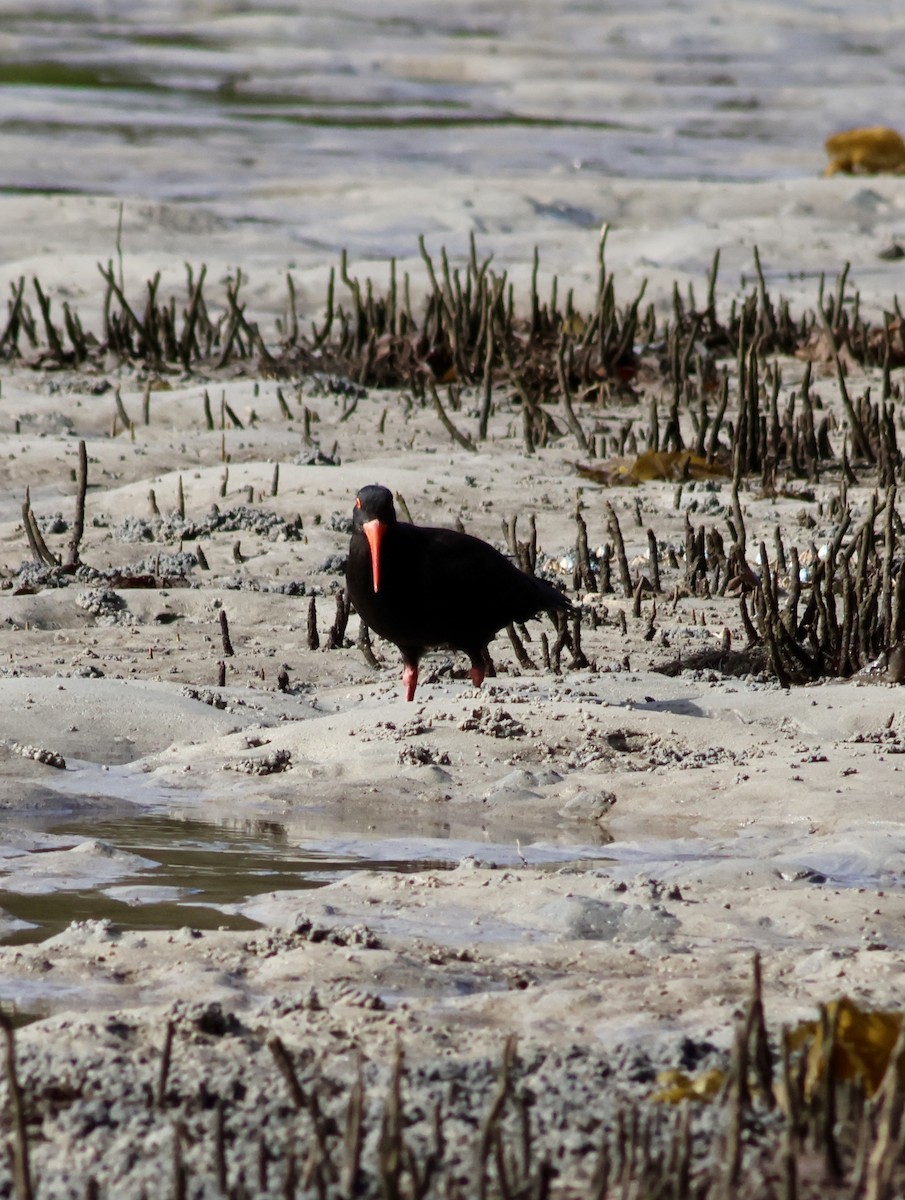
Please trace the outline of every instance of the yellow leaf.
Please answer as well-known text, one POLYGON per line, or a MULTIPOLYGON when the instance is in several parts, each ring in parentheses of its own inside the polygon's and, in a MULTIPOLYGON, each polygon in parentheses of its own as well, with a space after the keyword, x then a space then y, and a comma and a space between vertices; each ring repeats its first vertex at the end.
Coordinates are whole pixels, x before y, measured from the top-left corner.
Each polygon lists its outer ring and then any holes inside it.
MULTIPOLYGON (((905 1014, 862 1009, 854 1002, 844 997, 827 1004, 828 1021, 835 1024, 836 1032, 832 1066, 835 1079, 860 1081, 867 1096, 873 1096, 880 1085, 899 1037, 905 1014)), ((820 1021, 804 1022, 790 1033, 790 1049, 807 1048, 806 1093, 809 1097, 816 1093, 824 1068, 826 1046, 820 1021)))
POLYGON ((708 1103, 718 1095, 723 1086, 725 1073, 715 1067, 692 1078, 678 1070, 671 1070, 660 1073, 657 1078, 663 1088, 651 1097, 655 1102, 677 1104, 687 1100, 708 1103))
POLYGON ((839 172, 872 174, 883 173, 905 174, 905 142, 898 132, 886 127, 876 126, 842 131, 829 137, 824 145, 831 160, 824 172, 824 176, 831 176, 839 172))
POLYGON ((681 482, 689 480, 709 480, 727 477, 730 473, 729 464, 721 459, 712 460, 684 450, 680 451, 645 451, 634 457, 616 458, 608 460, 601 464, 575 464, 579 474, 583 477, 608 486, 621 485, 633 485, 654 480, 681 482))

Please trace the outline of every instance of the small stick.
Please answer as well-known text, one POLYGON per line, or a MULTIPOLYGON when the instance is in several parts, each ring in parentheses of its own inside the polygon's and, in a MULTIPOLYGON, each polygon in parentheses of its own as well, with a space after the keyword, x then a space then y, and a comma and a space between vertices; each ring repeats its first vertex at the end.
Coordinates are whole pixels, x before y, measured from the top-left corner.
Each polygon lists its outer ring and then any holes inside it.
POLYGON ((206 425, 208 431, 214 431, 216 427, 211 408, 210 396, 208 390, 204 388, 203 397, 203 402, 206 425))
POLYGON ((632 613, 633 618, 638 619, 641 615, 641 606, 643 594, 643 580, 640 576, 634 590, 632 613))
POLYGON ((724 1174, 723 1181, 725 1190, 723 1194, 728 1198, 735 1196, 741 1173, 743 1158, 743 1114, 750 1101, 747 1078, 748 1066, 748 1046, 743 1033, 740 1029, 736 1035, 732 1053, 732 1062, 727 1086, 726 1103, 728 1110, 728 1119, 723 1150, 724 1174))
POLYGON ((348 402, 344 407, 339 419, 339 423, 344 423, 353 415, 357 408, 360 396, 357 390, 348 402))
POLYGON ((341 1191, 344 1196, 351 1196, 355 1194, 364 1140, 365 1095, 362 1068, 361 1052, 359 1051, 357 1065, 356 1079, 349 1093, 344 1139, 345 1159, 341 1176, 341 1191))
POLYGON ((470 452, 477 453, 477 448, 470 437, 460 432, 451 420, 443 405, 432 379, 428 383, 428 388, 435 408, 445 429, 458 444, 470 452))
POLYGON ((876 459, 862 423, 852 403, 846 385, 843 367, 837 353, 835 356, 835 364, 838 384, 842 403, 851 427, 854 452, 860 457, 870 463, 874 463, 876 459))
POLYGON ((175 1032, 175 1027, 173 1021, 168 1021, 167 1024, 158 1077, 156 1098, 158 1106, 163 1106, 165 1098, 167 1083, 171 1061, 172 1046, 175 1032))
POLYGON ((564 335, 557 348, 557 371, 563 408, 567 424, 575 437, 581 452, 588 454, 590 447, 587 437, 574 411, 567 376, 565 361, 566 340, 564 335))
POLYGON ((581 614, 578 610, 571 619, 572 649, 573 656, 570 665, 570 669, 583 669, 589 667, 589 663, 583 651, 581 644, 581 614))
POLYGON ((444 311, 449 324, 453 324, 453 316, 446 297, 439 286, 432 261, 426 249, 423 233, 418 239, 420 254, 426 266, 432 290, 437 296, 444 311))
POLYGON ((116 387, 114 395, 114 400, 116 408, 116 412, 125 430, 129 429, 132 423, 124 406, 122 399, 120 388, 116 387))
POLYGON ((607 525, 614 543, 623 591, 626 599, 632 598, 634 592, 622 534, 617 515, 611 504, 608 500, 605 505, 608 516, 607 525))
POLYGON ((79 562, 79 547, 84 529, 85 506, 87 486, 88 466, 86 443, 81 438, 78 449, 79 459, 77 479, 75 517, 68 549, 67 564, 75 567, 79 562))
POLYGON ((47 547, 30 505, 30 499, 27 491, 22 511, 26 534, 35 561, 50 566, 59 566, 58 560, 47 547))
POLYGON ((581 514, 580 498, 576 496, 576 503, 574 515, 577 530, 576 549, 576 567, 581 586, 590 592, 596 592, 598 585, 591 569, 586 524, 581 514))
POLYGON ((227 615, 225 610, 221 609, 219 615, 219 620, 222 640, 223 652, 226 657, 234 656, 234 650, 230 638, 227 615))
POLYGON ((836 1083, 834 1058, 836 1052, 838 1029, 838 1008, 831 1015, 826 1005, 820 1005, 820 1025, 824 1051, 822 1056, 820 1086, 821 1090, 820 1105, 821 1130, 824 1152, 824 1164, 827 1177, 835 1183, 840 1183, 844 1176, 843 1168, 835 1132, 836 1120, 836 1083))
POLYGON ((746 550, 746 530, 738 493, 738 483, 734 479, 732 487, 732 504, 734 521, 733 530, 734 538, 740 548, 740 559, 744 561, 746 550))
POLYGON ((479 1198, 483 1200, 486 1195, 486 1166, 493 1141, 505 1103, 512 1089, 510 1074, 516 1051, 516 1037, 511 1033, 507 1038, 504 1046, 496 1090, 489 1108, 482 1121, 478 1148, 479 1186, 479 1198))
POLYGON ((315 650, 319 649, 320 643, 317 627, 316 602, 315 597, 312 596, 309 601, 307 620, 307 645, 310 650, 315 650))
POLYGON ((5 1072, 8 1082, 9 1098, 15 1135, 12 1148, 14 1186, 14 1194, 17 1200, 32 1200, 34 1194, 31 1173, 28 1138, 23 1091, 18 1078, 15 1049, 14 1028, 8 1015, 0 1007, 0 1027, 3 1031, 5 1042, 5 1072))
POLYGON ((534 437, 532 408, 522 400, 522 432, 525 451, 527 455, 533 455, 536 449, 534 437))
POLYGON ((307 1097, 298 1080, 291 1058, 282 1041, 278 1035, 272 1035, 267 1041, 267 1046, 273 1056, 276 1063, 288 1086, 293 1103, 299 1111, 304 1111, 307 1106, 307 1097))
POLYGON ((526 669, 536 669, 536 666, 528 654, 513 624, 506 625, 506 631, 520 666, 526 669))
POLYGON ((25 276, 20 276, 17 285, 10 284, 13 295, 12 301, 8 302, 9 314, 7 322, 0 339, 0 353, 8 342, 14 351, 18 350, 17 343, 25 283, 25 276))
MULTIPOLYGON (((653 640, 656 634, 656 626, 655 624, 657 612, 656 599, 652 603, 647 628, 644 635, 645 641, 649 642, 653 640)), ((724 649, 724 653, 728 651, 728 642, 724 649)), ((728 637, 728 629, 725 632, 728 637)))
POLYGON ((187 1189, 188 1171, 184 1160, 183 1147, 183 1139, 185 1135, 184 1127, 178 1122, 174 1127, 173 1133, 174 1137, 173 1150, 173 1194, 174 1200, 187 1200, 188 1188, 187 1189))
POLYGON ((412 524, 414 523, 413 518, 406 501, 403 495, 397 491, 394 495, 395 501, 398 505, 406 522, 412 524))
MULTIPOLYGON (((185 313, 185 321, 179 347, 179 354, 185 368, 188 369, 191 359, 192 348, 195 342, 194 332, 203 300, 202 293, 207 269, 206 265, 202 264, 198 279, 192 290, 188 308, 185 313)), ((189 278, 189 286, 192 287, 191 272, 189 278)))
POLYGON ((292 420, 293 416, 291 410, 288 405, 283 394, 282 389, 278 387, 276 390, 276 394, 280 409, 284 417, 288 420, 292 420))
POLYGON ((789 560, 789 574, 788 597, 784 612, 784 621, 790 634, 795 636, 798 624, 798 606, 801 594, 801 571, 797 547, 793 545, 790 549, 789 560))
POLYGON ((329 277, 326 304, 326 308, 324 325, 319 334, 313 327, 314 347, 322 345, 331 331, 334 319, 335 268, 331 267, 329 277))
POLYGON ((370 639, 370 632, 366 624, 362 621, 360 627, 358 641, 358 646, 368 665, 376 669, 380 669, 381 664, 374 653, 370 639))
POLYGON ((327 649, 337 649, 343 647, 344 640, 350 609, 350 605, 345 588, 336 593, 336 614, 334 622, 329 632, 327 645, 327 649))
POLYGON ((225 399, 225 392, 222 401, 222 407, 223 411, 229 418, 234 427, 240 429, 244 429, 244 424, 236 414, 232 408, 225 399))
POLYGON ((290 319, 287 331, 287 340, 290 345, 295 344, 298 339, 299 329, 296 300, 295 285, 291 275, 287 274, 287 285, 289 300, 289 315, 290 319))
POLYGON ((660 593, 661 589, 658 549, 656 537, 652 529, 648 529, 647 533, 651 579, 650 580, 652 588, 656 593, 660 593))
POLYGON ((493 377, 492 366, 494 350, 493 319, 489 309, 486 321, 486 349, 484 365, 483 397, 479 422, 479 440, 486 440, 489 418, 492 411, 492 397, 493 377))
POLYGON ((759 954, 755 953, 753 963, 752 991, 746 1023, 746 1034, 749 1040, 749 1051, 752 1055, 754 1068, 763 1101, 768 1108, 773 1108, 775 1101, 773 1087, 773 1070, 770 1056, 764 1011, 762 985, 761 959, 759 954))
POLYGON ((65 353, 58 334, 50 318, 50 302, 43 292, 37 277, 33 277, 33 283, 38 299, 47 335, 49 346, 54 357, 60 363, 65 362, 65 353))
POLYGON ((390 1084, 382 1115, 377 1152, 383 1194, 388 1197, 397 1197, 402 1194, 399 1186, 402 1174, 404 1150, 401 1087, 403 1056, 401 1046, 398 1041, 390 1084))

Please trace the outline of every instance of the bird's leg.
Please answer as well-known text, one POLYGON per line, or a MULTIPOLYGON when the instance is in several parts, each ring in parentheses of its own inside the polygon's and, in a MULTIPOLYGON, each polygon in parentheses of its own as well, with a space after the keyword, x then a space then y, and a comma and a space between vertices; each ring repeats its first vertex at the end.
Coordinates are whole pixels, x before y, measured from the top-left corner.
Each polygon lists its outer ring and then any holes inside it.
POLYGON ((403 677, 403 682, 405 701, 413 701, 418 680, 418 665, 404 664, 403 677))
POLYGON ((471 665, 469 671, 469 675, 475 688, 480 688, 488 672, 492 677, 495 673, 486 647, 467 650, 471 665))

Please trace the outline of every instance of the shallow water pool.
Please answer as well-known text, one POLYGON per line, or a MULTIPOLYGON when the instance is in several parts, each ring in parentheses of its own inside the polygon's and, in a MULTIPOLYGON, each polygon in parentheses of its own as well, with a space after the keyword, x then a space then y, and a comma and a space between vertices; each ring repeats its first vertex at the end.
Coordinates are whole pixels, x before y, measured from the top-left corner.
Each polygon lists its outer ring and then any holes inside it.
POLYGON ((242 822, 232 826, 159 814, 64 822, 48 825, 45 831, 52 842, 37 854, 69 850, 88 838, 147 861, 126 869, 113 881, 84 879, 84 886, 72 886, 74 880, 61 878, 59 887, 28 891, 0 889, 0 908, 13 918, 30 924, 1 939, 7 944, 38 942, 59 932, 74 921, 109 919, 122 929, 226 928, 251 929, 256 923, 218 908, 266 892, 320 887, 351 870, 418 871, 428 865, 435 870, 456 864, 435 858, 429 861, 378 859, 319 850, 290 841, 282 824, 266 820, 242 822))

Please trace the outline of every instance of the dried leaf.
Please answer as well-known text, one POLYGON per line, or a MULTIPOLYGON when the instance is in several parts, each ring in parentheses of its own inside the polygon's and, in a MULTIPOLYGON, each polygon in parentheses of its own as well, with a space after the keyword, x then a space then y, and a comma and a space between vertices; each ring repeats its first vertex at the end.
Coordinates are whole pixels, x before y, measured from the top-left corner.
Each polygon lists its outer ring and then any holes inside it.
POLYGON ((563 319, 562 328, 563 332, 575 338, 581 337, 585 332, 587 325, 586 319, 576 312, 572 311, 568 316, 563 319))
MULTIPOLYGON (((862 1084, 867 1096, 874 1095, 882 1080, 897 1042, 905 1015, 901 1012, 886 1012, 862 1009, 855 1002, 844 997, 827 1004, 827 1011, 830 1022, 835 1022, 836 1033, 832 1067, 834 1075, 839 1080, 857 1080, 862 1084)), ((793 1050, 807 1047, 806 1093, 808 1097, 814 1095, 820 1083, 826 1051, 820 1021, 803 1022, 790 1035, 790 1046, 793 1050)))
POLYGON ((652 481, 666 481, 683 482, 689 480, 711 480, 727 477, 730 473, 729 463, 719 458, 712 460, 688 451, 645 451, 633 457, 616 458, 594 465, 575 464, 577 471, 582 477, 607 486, 632 485, 652 481))
POLYGON ((851 371, 859 366, 846 340, 843 339, 837 347, 825 330, 814 329, 807 340, 795 349, 795 357, 803 360, 820 363, 831 363, 838 359, 846 371, 851 371))
POLYGON ((872 349, 882 358, 886 346, 888 346, 890 357, 890 366, 901 366, 905 361, 905 332, 902 320, 898 318, 891 319, 887 318, 885 329, 874 329, 869 336, 869 343, 872 349))
POLYGON ((669 1070, 659 1074, 657 1080, 662 1086, 661 1090, 653 1094, 652 1100, 661 1103, 677 1104, 687 1100, 708 1103, 718 1095, 723 1087, 725 1076, 721 1070, 714 1068, 695 1076, 691 1077, 678 1070, 669 1070))
POLYGON ((824 172, 826 177, 840 172, 850 174, 905 173, 905 143, 899 133, 887 127, 876 126, 865 128, 857 128, 837 133, 827 139, 825 145, 830 161, 824 172))

